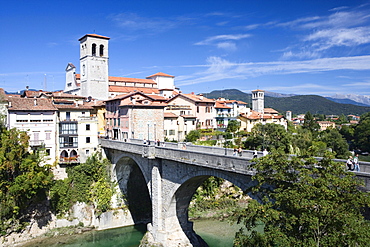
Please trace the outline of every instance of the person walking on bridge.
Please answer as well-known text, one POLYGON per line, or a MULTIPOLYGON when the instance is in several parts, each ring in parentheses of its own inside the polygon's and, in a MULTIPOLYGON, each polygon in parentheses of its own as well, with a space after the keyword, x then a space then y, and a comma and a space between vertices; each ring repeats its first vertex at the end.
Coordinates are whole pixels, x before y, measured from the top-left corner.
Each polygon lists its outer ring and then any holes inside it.
POLYGON ((354 170, 358 172, 360 172, 359 162, 358 158, 358 154, 357 153, 353 160, 354 170))

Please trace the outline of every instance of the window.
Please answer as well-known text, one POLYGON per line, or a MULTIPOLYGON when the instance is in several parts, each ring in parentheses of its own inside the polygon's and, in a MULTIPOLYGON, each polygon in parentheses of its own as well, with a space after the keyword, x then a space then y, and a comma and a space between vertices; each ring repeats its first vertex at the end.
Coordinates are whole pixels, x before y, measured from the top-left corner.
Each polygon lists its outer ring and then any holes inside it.
POLYGON ((100 45, 99 52, 101 58, 104 54, 104 45, 100 45))
POLYGON ((86 143, 90 143, 90 137, 86 137, 86 143))
POLYGON ((68 83, 67 86, 67 87, 71 87, 72 85, 72 83, 68 83))
POLYGON ((60 147, 64 148, 65 147, 78 147, 78 141, 77 137, 59 137, 59 139, 60 147))
POLYGON ((87 150, 85 151, 87 156, 88 155, 90 154, 90 150, 87 150))
POLYGON ((92 44, 92 56, 96 56, 96 44, 92 44))
POLYGON ((77 134, 77 124, 75 123, 61 123, 60 126, 60 134, 65 135, 77 134))
POLYGON ((46 135, 45 139, 47 140, 51 140, 51 132, 45 132, 45 137, 46 135))
POLYGON ((70 112, 66 112, 66 120, 70 120, 70 112))
POLYGON ((86 130, 89 131, 90 129, 90 124, 86 124, 86 130))
POLYGON ((169 135, 175 135, 175 130, 169 130, 169 135))
POLYGON ((197 113, 199 113, 199 106, 197 106, 197 113))
POLYGON ((50 149, 46 149, 45 151, 47 156, 50 156, 50 149))

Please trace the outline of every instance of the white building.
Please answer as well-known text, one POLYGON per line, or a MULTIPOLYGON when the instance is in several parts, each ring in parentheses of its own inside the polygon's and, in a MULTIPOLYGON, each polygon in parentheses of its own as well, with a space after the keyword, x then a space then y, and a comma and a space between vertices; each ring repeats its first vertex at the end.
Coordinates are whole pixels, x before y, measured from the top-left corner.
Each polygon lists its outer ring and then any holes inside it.
POLYGON ((30 98, 8 97, 8 109, 7 126, 10 128, 15 128, 27 132, 30 138, 29 142, 31 150, 36 150, 40 148, 45 148, 45 162, 48 164, 52 164, 55 162, 57 155, 56 139, 57 133, 57 108, 52 103, 51 99, 35 98, 30 98))

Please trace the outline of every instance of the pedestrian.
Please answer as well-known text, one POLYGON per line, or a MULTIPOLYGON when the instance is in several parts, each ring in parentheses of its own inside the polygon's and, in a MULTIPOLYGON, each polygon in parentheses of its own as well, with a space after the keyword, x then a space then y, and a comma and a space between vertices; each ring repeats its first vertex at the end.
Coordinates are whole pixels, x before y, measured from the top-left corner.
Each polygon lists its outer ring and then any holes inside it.
POLYGON ((253 153, 253 158, 257 158, 257 150, 254 150, 253 153))
POLYGON ((150 140, 148 138, 147 144, 150 145, 150 140))
POLYGON ((358 172, 360 171, 359 163, 358 158, 358 154, 356 154, 353 160, 354 170, 358 172))
POLYGON ((348 170, 353 171, 354 167, 353 168, 353 163, 352 156, 348 156, 350 157, 347 159, 346 165, 348 170))
POLYGON ((237 154, 237 149, 235 147, 233 150, 233 156, 236 156, 237 154))
POLYGON ((144 139, 143 142, 144 145, 148 144, 147 143, 146 139, 144 139))
POLYGON ((265 148, 262 153, 263 153, 263 157, 264 156, 268 155, 268 152, 265 148))
POLYGON ((242 149, 240 146, 237 151, 238 154, 241 158, 242 156, 242 149))

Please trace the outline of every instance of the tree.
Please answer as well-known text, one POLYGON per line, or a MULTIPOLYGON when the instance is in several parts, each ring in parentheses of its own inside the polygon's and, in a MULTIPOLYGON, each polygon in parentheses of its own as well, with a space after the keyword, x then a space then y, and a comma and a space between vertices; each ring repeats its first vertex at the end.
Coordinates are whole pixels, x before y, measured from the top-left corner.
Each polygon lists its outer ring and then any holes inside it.
POLYGON ((189 142, 194 142, 198 140, 201 136, 200 132, 197 130, 191 130, 186 136, 186 141, 189 142))
POLYGON ((305 159, 297 156, 289 157, 281 152, 275 152, 270 155, 260 158, 252 167, 257 171, 253 178, 256 184, 247 191, 258 200, 251 200, 247 208, 234 214, 234 220, 240 223, 242 222, 250 233, 240 230, 236 235, 233 246, 367 246, 370 240, 370 226, 362 214, 364 208, 370 206, 370 197, 366 192, 362 192, 359 188, 362 184, 358 179, 354 178, 352 173, 346 171, 343 164, 333 162, 331 154, 327 153, 320 162, 310 157, 305 159), (263 234, 254 230, 256 226, 263 224, 263 234))
POLYGON ((360 149, 363 151, 365 151, 370 152, 370 112, 369 112, 362 115, 360 121, 355 130, 355 145, 360 149))
POLYGON ((239 121, 235 120, 230 120, 229 122, 228 120, 228 125, 226 131, 227 132, 234 133, 240 129, 241 123, 239 121))
POLYGON ((42 161, 37 150, 30 154, 28 151, 28 142, 29 138, 26 132, 15 129, 8 130, 0 126, 0 222, 0 235, 5 234, 5 231, 21 229, 27 221, 27 211, 30 205, 38 200, 44 200, 46 197, 46 193, 52 182, 53 175, 48 165, 41 165, 42 161))
POLYGON ((317 133, 320 128, 319 124, 316 122, 313 116, 310 112, 305 113, 304 122, 302 126, 302 127, 309 130, 314 134, 315 133, 317 133))
POLYGON ((320 132, 319 140, 324 141, 322 142, 326 143, 328 148, 331 148, 332 151, 336 153, 336 157, 338 158, 342 158, 346 159, 350 154, 348 150, 348 145, 346 141, 336 128, 329 128, 324 131, 320 132))
POLYGON ((291 137, 282 125, 270 123, 264 125, 259 123, 253 127, 253 128, 245 143, 245 147, 249 149, 255 149, 260 150, 264 149, 271 150, 275 149, 282 148, 287 152, 289 152, 289 148, 291 144, 291 137))

